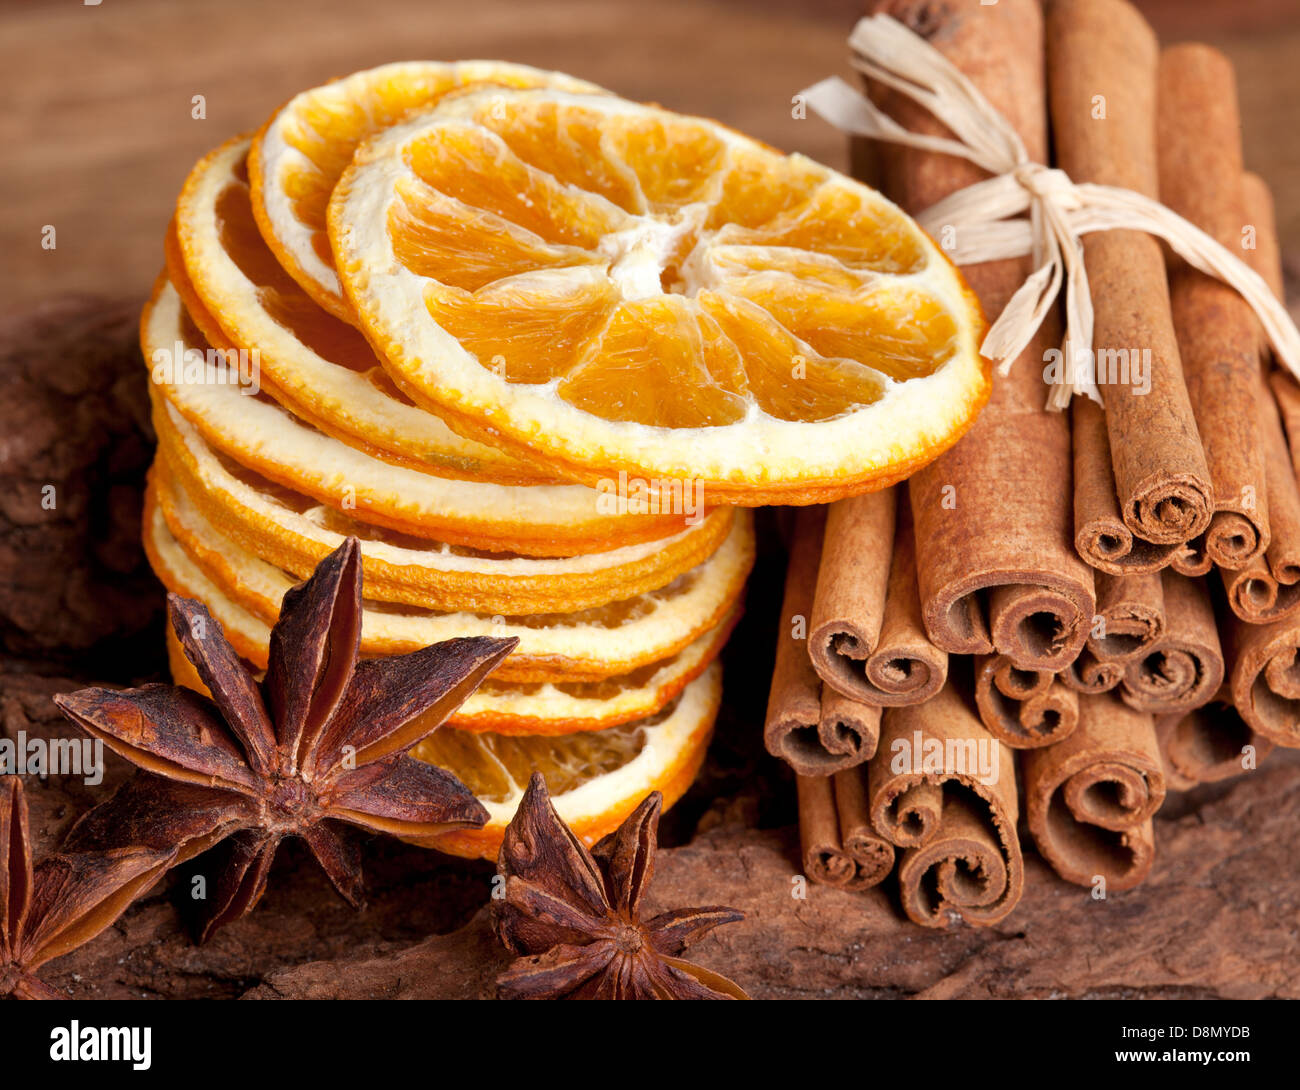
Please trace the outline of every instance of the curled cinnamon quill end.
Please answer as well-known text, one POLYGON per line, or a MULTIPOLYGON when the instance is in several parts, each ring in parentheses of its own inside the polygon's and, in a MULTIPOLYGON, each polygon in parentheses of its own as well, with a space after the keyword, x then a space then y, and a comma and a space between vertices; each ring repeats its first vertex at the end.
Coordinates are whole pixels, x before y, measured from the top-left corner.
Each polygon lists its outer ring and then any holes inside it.
POLYGON ((1152 717, 1128 707, 1111 694, 1080 697, 1080 720, 1075 732, 1059 745, 1029 752, 1024 758, 1023 773, 1027 821, 1039 850, 1062 878, 1083 885, 1095 885, 1100 878, 1110 890, 1130 889, 1144 879, 1154 860, 1151 818, 1165 798, 1166 782, 1152 717))

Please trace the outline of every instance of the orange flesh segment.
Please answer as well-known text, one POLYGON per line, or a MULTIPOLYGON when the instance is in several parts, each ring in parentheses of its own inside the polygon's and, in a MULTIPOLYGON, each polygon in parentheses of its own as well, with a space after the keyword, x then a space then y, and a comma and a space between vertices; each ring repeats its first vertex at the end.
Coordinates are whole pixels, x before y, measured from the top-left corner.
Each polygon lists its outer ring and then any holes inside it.
POLYGON ((707 316, 700 314, 694 302, 678 295, 621 302, 589 347, 587 359, 579 361, 558 386, 557 393, 569 403, 606 418, 654 426, 701 427, 732 423, 745 416, 747 400, 735 391, 744 385, 739 352, 707 316))
POLYGON ((742 352, 750 391, 764 412, 781 420, 813 421, 833 418, 852 408, 878 401, 883 391, 882 377, 850 360, 827 360, 807 351, 793 336, 769 315, 750 303, 710 292, 700 294, 700 303, 742 352))
POLYGON ((952 316, 935 302, 917 293, 890 285, 852 295, 816 289, 791 277, 776 276, 744 280, 732 286, 736 293, 767 311, 776 321, 824 356, 850 358, 900 381, 931 374, 956 351, 957 328, 952 316))
POLYGON ((505 142, 521 160, 554 177, 558 182, 600 195, 628 213, 642 213, 647 210, 645 198, 635 175, 625 164, 608 156, 603 145, 601 118, 588 112, 567 109, 562 113, 555 103, 538 103, 494 117, 491 110, 481 111, 476 118, 505 142))
POLYGON ((616 294, 606 281, 564 275, 572 270, 556 270, 554 275, 535 273, 499 280, 474 292, 435 284, 427 289, 425 303, 434 320, 483 363, 511 382, 542 383, 564 374, 573 363, 580 347, 590 339, 617 302, 616 294))
POLYGON ((760 227, 746 229, 732 225, 722 228, 720 241, 790 247, 832 257, 848 268, 903 274, 919 271, 926 262, 925 253, 912 233, 905 228, 895 210, 870 205, 859 193, 839 187, 821 186, 807 201, 785 211, 760 227))
POLYGON ((610 150, 632 169, 651 208, 664 210, 711 198, 719 185, 719 175, 725 168, 726 148, 720 139, 704 127, 685 119, 669 122, 653 117, 634 119, 622 126, 611 126, 607 143, 610 150))
POLYGON ((443 128, 408 150, 408 165, 430 187, 476 209, 494 214, 550 243, 594 249, 603 236, 628 225, 630 218, 618 208, 558 182, 554 177, 523 162, 500 137, 480 129, 468 126, 443 128))
POLYGON ((596 256, 569 246, 548 245, 530 233, 495 215, 487 215, 433 189, 425 183, 404 177, 397 185, 397 198, 389 211, 389 227, 399 262, 414 272, 445 285, 474 291, 503 278, 546 268, 598 263, 596 256))
POLYGON ((718 193, 711 207, 707 226, 712 229, 733 225, 738 228, 756 228, 768 223, 777 216, 805 203, 825 180, 825 170, 806 160, 783 159, 776 165, 768 158, 760 158, 745 149, 734 152, 722 178, 718 193))

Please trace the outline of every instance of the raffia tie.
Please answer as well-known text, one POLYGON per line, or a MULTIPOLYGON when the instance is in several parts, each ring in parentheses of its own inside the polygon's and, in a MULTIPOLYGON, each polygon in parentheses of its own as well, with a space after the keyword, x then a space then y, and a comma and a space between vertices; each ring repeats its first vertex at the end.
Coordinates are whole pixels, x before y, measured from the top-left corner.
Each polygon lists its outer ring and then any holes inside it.
POLYGON ((945 241, 944 251, 958 265, 1031 255, 1033 270, 989 329, 980 351, 1005 373, 1037 332, 1064 285, 1066 329, 1062 369, 1048 397, 1049 407, 1064 408, 1075 393, 1103 402, 1091 362, 1094 316, 1081 240, 1088 232, 1132 228, 1161 238, 1192 267, 1234 288, 1254 310, 1281 363, 1300 379, 1300 331, 1261 277, 1211 236, 1154 200, 1122 188, 1072 181, 1063 171, 1031 161, 1017 132, 954 65, 929 43, 891 17, 881 14, 860 19, 849 38, 853 67, 868 77, 912 98, 948 127, 954 138, 932 136, 905 129, 839 77, 826 79, 801 93, 804 100, 818 115, 845 132, 967 159, 994 176, 946 196, 916 217, 922 228, 945 241))

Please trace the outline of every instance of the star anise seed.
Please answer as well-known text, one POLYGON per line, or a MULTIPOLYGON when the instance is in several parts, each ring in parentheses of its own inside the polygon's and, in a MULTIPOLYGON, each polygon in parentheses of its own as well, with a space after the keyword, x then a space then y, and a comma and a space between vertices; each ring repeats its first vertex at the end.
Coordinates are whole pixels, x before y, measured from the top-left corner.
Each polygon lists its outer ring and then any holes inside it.
POLYGON ((85 814, 69 834, 69 845, 91 849, 123 844, 178 849, 178 863, 216 846, 216 888, 201 907, 200 939, 251 910, 263 894, 278 845, 286 835, 304 839, 339 893, 355 907, 362 903, 360 848, 344 826, 421 839, 451 828, 483 826, 488 812, 454 775, 407 756, 407 751, 444 721, 515 647, 518 640, 481 637, 448 640, 405 655, 360 661, 362 573, 358 541, 352 537, 319 564, 310 579, 287 592, 271 635, 268 671, 259 685, 202 603, 169 594, 170 620, 187 657, 211 694, 211 699, 177 686, 153 685, 122 691, 87 689, 55 698, 70 720, 142 770, 107 802, 85 814))
POLYGON ((748 997, 734 982, 676 957, 689 942, 720 925, 742 920, 744 913, 725 907, 683 908, 640 921, 640 904, 652 877, 662 796, 653 791, 615 832, 601 840, 590 853, 554 811, 541 773, 535 773, 506 832, 497 867, 505 882, 502 898, 495 903, 495 928, 500 939, 511 952, 522 956, 497 981, 503 998, 630 999, 743 999, 748 997))
POLYGON ((24 999, 58 999, 64 996, 33 975, 43 963, 68 953, 92 939, 111 924, 169 868, 176 853, 139 848, 87 853, 60 851, 33 865, 27 806, 20 777, 6 774, 0 777, 0 995, 24 999))

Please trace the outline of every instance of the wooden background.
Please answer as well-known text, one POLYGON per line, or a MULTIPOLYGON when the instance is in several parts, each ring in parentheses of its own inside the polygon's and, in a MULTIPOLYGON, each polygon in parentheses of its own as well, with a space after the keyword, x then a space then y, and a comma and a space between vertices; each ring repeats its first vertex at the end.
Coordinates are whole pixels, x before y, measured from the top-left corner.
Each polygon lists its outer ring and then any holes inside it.
MULTIPOLYGON (((77 0, 1 0, 0 145, 5 149, 0 181, 0 294, 7 308, 73 290, 143 297, 161 264, 161 239, 177 191, 194 159, 233 134, 253 127, 290 94, 334 76, 395 59, 492 57, 566 70, 629 96, 715 117, 787 150, 799 150, 837 167, 845 164, 843 139, 822 122, 791 118, 791 95, 827 73, 846 73, 844 40, 862 6, 859 0, 288 0, 106 0, 94 7, 77 0), (41 249, 41 231, 49 223, 58 231, 55 251, 41 249), (191 98, 206 96, 206 120, 191 119, 191 98)), ((1247 163, 1275 187, 1285 252, 1300 254, 1300 4, 1293 0, 1150 0, 1142 5, 1167 41, 1198 37, 1224 48, 1238 64, 1247 163)))

